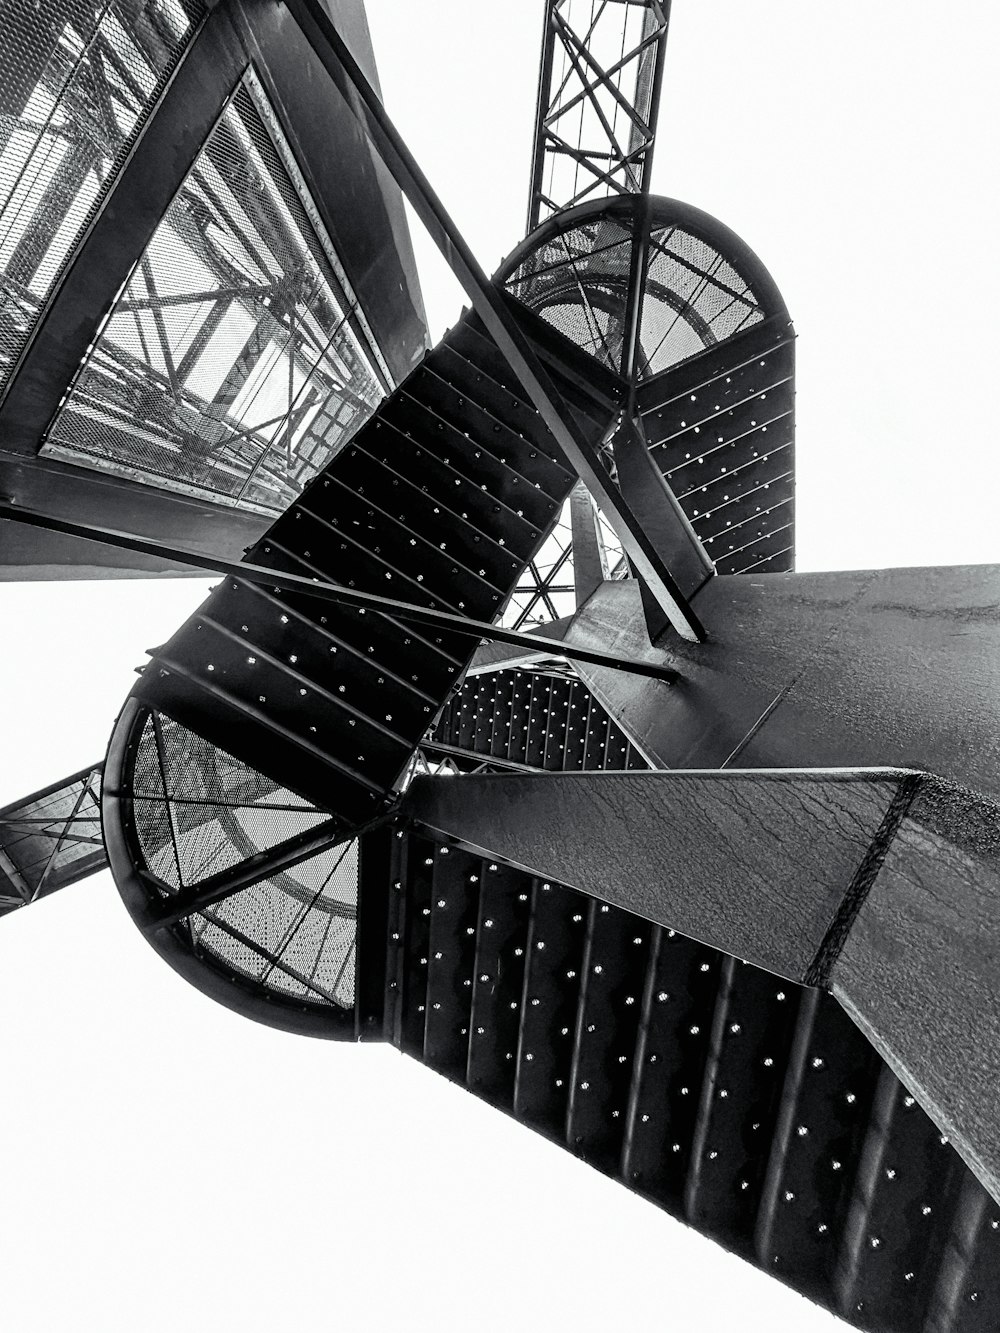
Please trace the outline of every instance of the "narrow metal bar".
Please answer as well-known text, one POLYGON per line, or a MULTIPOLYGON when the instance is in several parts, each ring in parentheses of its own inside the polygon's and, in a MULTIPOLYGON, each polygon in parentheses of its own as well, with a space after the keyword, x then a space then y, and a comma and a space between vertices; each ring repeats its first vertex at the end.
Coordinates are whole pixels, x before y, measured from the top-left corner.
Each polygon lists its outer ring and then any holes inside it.
POLYGON ((542 55, 539 75, 531 172, 531 182, 526 229, 528 234, 537 227, 540 221, 544 168, 546 160, 544 141, 544 128, 546 115, 549 108, 555 39, 554 14, 555 0, 545 0, 545 14, 543 26, 542 55))
POLYGON ((490 623, 357 591, 340 585, 245 562, 233 562, 105 528, 77 523, 0 502, 0 520, 6 519, 84 539, 181 563, 253 584, 310 595, 319 599, 382 613, 388 616, 466 635, 473 639, 487 639, 510 644, 536 654, 542 651, 655 679, 674 681, 679 677, 672 669, 579 647, 569 647, 559 640, 508 630, 490 623))
POLYGON ((458 746, 424 740, 419 747, 424 752, 466 760, 480 766, 487 765, 492 768, 528 773, 540 772, 538 768, 509 759, 503 759, 458 746))
POLYGON ((335 845, 345 837, 342 820, 330 818, 321 824, 240 862, 237 867, 224 870, 156 904, 150 904, 144 924, 145 931, 163 929, 198 911, 274 874, 290 869, 313 856, 335 845))

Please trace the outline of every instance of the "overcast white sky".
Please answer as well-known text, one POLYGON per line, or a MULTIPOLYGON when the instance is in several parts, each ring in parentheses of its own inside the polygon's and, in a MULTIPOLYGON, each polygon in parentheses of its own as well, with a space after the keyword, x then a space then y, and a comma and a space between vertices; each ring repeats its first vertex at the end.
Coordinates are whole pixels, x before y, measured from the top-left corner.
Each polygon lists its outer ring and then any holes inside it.
MULTIPOLYGON (((381 1047, 334 1046, 265 1030, 214 1005, 172 974, 135 932, 105 875, 0 922, 0 987, 7 1113, 0 1168, 6 1218, 0 1328, 49 1330, 287 1329, 536 1331, 562 1328, 816 1333, 846 1327, 422 1067, 381 1047)), ((675 0, 653 188, 713 212, 755 247, 782 289, 798 329, 798 568, 804 569, 996 561, 995 313, 1000 307, 995 166, 1000 10, 982 0, 943 7, 928 0, 675 0)), ((487 270, 523 235, 542 0, 488 6, 448 0, 368 0, 385 101, 487 270)), ((143 649, 161 641, 200 598, 190 582, 0 586, 0 805, 98 758, 143 649)), ((461 302, 430 263, 424 293, 436 332, 452 322, 461 302)))

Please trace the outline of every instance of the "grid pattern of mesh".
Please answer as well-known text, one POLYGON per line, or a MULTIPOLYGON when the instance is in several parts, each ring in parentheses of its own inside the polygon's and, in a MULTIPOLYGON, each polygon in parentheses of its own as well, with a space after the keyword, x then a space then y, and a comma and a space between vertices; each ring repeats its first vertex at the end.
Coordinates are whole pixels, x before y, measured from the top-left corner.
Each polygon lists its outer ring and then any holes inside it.
POLYGON ((0 389, 5 383, 81 233, 112 184, 163 83, 177 63, 205 7, 200 0, 9 0, 3 5, 3 41, 0 45, 0 389))
POLYGON ((300 1000, 344 1007, 353 1006, 358 864, 357 842, 353 840, 322 852, 290 871, 245 888, 189 919, 193 944, 246 978, 300 1000))
POLYGON ((382 395, 376 348, 365 338, 354 298, 258 81, 247 75, 214 128, 114 306, 50 430, 43 452, 265 514, 281 513, 372 411, 382 395))
POLYGON ((720 253, 701 239, 675 226, 652 232, 640 335, 643 358, 640 379, 656 374, 763 320, 764 313, 749 284, 720 253))
MULTIPOLYGON (((679 226, 663 226, 651 232, 646 269, 640 337, 639 378, 646 379, 764 320, 764 311, 749 283, 716 248, 679 226)), ((543 240, 505 282, 506 289, 576 345, 615 371, 627 372, 622 362, 632 245, 630 228, 614 218, 599 217, 543 240)))
POLYGON ((614 370, 619 368, 622 353, 632 244, 630 227, 613 218, 601 217, 553 236, 526 257, 505 284, 507 290, 578 346, 614 370))
POLYGON ((0 914, 40 895, 65 886, 104 868, 105 859, 100 823, 100 769, 93 767, 41 792, 36 793, 0 810, 0 914))
MULTIPOLYGON (((237 872, 251 855, 280 847, 293 837, 328 821, 328 815, 160 713, 145 714, 131 770, 133 828, 147 869, 160 881, 163 895, 196 885, 224 870, 237 872)), ((268 874, 186 919, 192 947, 239 975, 297 1000, 346 1007, 353 1004, 354 972, 353 967, 358 881, 358 848, 354 841, 328 846, 292 866, 268 874)))
POLYGON ((329 816, 165 716, 151 713, 147 716, 136 753, 132 783, 135 829, 147 866, 171 889, 193 886, 222 871, 235 868, 246 859, 325 822, 329 816))

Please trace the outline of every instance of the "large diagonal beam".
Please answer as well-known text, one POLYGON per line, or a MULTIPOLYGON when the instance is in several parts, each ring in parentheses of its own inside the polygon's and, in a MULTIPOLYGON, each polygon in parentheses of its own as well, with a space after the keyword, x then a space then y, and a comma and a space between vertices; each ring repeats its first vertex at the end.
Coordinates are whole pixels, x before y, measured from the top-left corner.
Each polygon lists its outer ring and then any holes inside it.
POLYGON ((247 583, 301 593, 324 600, 381 613, 391 618, 450 630, 476 640, 485 639, 506 643, 533 653, 546 651, 561 657, 574 656, 606 669, 632 671, 659 681, 676 681, 674 670, 639 660, 632 662, 617 655, 585 648, 568 653, 560 640, 505 629, 494 624, 427 607, 418 606, 340 585, 247 562, 234 562, 114 530, 76 523, 0 502, 0 521, 5 519, 163 559, 231 577, 247 583))
POLYGON ((668 567, 634 513, 611 482, 597 454, 572 417, 534 351, 505 296, 489 280, 404 143, 376 94, 318 0, 288 0, 288 7, 334 83, 363 126, 397 182, 462 285, 480 319, 500 349, 565 458, 590 491, 624 547, 636 574, 644 580, 654 598, 681 637, 694 643, 704 639, 704 631, 668 567))
MULTIPOLYGON (((613 439, 614 452, 619 486, 622 494, 631 505, 649 538, 673 573, 684 594, 691 598, 715 573, 715 567, 655 461, 649 451, 640 420, 627 413, 613 439)), ((657 642, 671 623, 644 580, 640 580, 647 630, 651 641, 657 642)))

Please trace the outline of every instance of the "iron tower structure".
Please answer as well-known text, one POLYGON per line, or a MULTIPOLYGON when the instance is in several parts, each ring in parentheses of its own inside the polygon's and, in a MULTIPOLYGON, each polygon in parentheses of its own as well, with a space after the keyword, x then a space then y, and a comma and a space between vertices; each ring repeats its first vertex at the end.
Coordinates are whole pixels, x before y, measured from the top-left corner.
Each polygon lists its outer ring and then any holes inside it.
POLYGON ((223 577, 206 602, 151 654, 117 719, 105 761, 0 811, 0 905, 9 912, 109 864, 126 907, 152 946, 191 983, 242 1014, 299 1034, 390 1042, 864 1329, 964 1333, 997 1327, 1000 1230, 1000 1009, 996 995, 999 568, 794 573, 794 331, 781 293, 759 258, 717 218, 648 190, 670 7, 652 0, 546 0, 527 233, 492 278, 483 272, 382 107, 355 7, 296 0, 120 4, 109 35, 88 6, 50 3, 4 78, 10 211, 65 209, 53 235, 11 224, 4 262, 3 532, 10 568, 213 569, 223 577), (399 197, 402 193, 449 261, 471 304, 436 347, 426 349, 399 197), (179 145, 166 181, 154 152, 173 135, 179 145), (90 503, 96 476, 129 501, 90 503), (41 143, 58 167, 26 167, 41 143))

